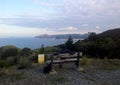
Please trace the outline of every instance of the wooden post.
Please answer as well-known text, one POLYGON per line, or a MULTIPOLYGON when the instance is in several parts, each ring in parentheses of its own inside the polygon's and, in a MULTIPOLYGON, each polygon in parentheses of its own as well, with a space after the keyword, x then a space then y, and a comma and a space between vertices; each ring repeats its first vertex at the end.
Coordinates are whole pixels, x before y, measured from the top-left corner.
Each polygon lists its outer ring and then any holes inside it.
POLYGON ((78 52, 76 64, 76 67, 79 67, 79 61, 80 53, 78 52))
POLYGON ((79 61, 80 57, 82 57, 82 52, 78 52, 76 64, 77 69, 79 67, 79 63, 80 59, 79 61))
POLYGON ((52 71, 53 68, 53 55, 51 55, 51 62, 50 65, 52 71))
POLYGON ((81 51, 80 53, 80 57, 82 57, 83 53, 81 51))

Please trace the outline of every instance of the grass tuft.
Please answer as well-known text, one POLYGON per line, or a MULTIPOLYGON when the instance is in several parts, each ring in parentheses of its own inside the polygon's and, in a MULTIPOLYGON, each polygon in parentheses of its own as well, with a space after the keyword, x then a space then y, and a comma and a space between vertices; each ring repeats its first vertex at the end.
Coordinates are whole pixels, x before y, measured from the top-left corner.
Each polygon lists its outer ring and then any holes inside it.
POLYGON ((80 64, 84 66, 89 65, 91 65, 93 62, 93 60, 88 58, 85 56, 84 55, 81 59, 80 64))

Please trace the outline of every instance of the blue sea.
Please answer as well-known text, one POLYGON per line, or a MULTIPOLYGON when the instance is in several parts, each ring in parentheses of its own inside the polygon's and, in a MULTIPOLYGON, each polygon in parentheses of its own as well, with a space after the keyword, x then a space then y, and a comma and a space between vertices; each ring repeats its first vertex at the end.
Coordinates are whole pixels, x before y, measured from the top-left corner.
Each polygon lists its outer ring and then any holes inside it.
MULTIPOLYGON (((13 45, 17 47, 22 48, 27 47, 33 49, 40 48, 43 43, 44 45, 44 47, 55 46, 56 45, 63 44, 68 40, 66 39, 62 39, 48 38, 0 38, 0 47, 3 46, 9 45, 13 45)), ((74 39, 74 43, 75 42, 79 39, 74 39)))

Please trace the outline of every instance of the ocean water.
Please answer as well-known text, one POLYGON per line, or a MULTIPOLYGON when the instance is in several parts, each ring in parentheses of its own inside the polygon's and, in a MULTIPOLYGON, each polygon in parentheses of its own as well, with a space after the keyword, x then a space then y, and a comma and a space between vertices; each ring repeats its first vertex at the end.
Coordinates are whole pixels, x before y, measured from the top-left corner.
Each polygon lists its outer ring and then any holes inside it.
MULTIPOLYGON (((52 46, 56 45, 63 44, 68 40, 66 39, 61 39, 47 38, 0 38, 0 48, 2 46, 11 45, 18 46, 16 47, 22 48, 27 47, 33 49, 40 48, 43 43, 44 45, 44 47, 52 46)), ((74 39, 74 43, 75 42, 79 39, 74 39)))

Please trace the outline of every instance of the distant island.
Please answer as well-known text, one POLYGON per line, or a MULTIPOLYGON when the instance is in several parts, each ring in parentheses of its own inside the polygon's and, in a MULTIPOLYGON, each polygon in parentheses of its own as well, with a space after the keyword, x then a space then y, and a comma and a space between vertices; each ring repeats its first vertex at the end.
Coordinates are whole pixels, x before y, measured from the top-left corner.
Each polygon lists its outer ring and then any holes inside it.
POLYGON ((46 34, 38 36, 34 36, 37 38, 49 38, 62 39, 68 39, 69 35, 70 36, 75 39, 84 39, 88 38, 89 34, 87 33, 85 34, 63 34, 51 35, 46 34))

